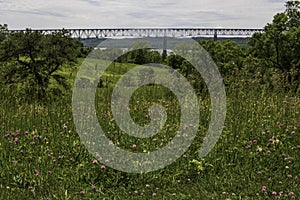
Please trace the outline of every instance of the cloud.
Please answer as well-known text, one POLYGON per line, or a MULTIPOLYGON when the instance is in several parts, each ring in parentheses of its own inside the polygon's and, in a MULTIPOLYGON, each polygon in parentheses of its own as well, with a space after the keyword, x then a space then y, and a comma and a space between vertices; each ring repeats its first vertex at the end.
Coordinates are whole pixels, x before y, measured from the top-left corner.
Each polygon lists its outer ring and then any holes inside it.
POLYGON ((6 23, 13 28, 24 28, 28 27, 35 28, 93 28, 136 27, 218 27, 241 28, 262 28, 266 23, 270 22, 275 14, 284 10, 284 4, 285 0, 220 0, 202 0, 198 1, 194 0, 154 0, 150 1, 140 0, 51 0, 53 1, 43 0, 36 1, 30 0, 22 0, 24 1, 14 0, 6 1, 0 0, 0 23, 6 23))
POLYGON ((56 12, 48 11, 46 11, 35 9, 31 10, 1 10, 2 12, 11 13, 16 13, 28 15, 40 15, 45 16, 62 17, 67 17, 64 14, 56 12))

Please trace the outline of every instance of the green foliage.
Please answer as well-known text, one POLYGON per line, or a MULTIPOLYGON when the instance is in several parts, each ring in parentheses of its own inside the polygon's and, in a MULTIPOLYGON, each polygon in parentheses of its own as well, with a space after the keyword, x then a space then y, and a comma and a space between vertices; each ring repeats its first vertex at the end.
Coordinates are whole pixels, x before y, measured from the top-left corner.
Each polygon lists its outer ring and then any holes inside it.
POLYGON ((285 3, 285 7, 286 7, 285 13, 288 17, 288 27, 299 27, 300 25, 300 2, 297 0, 295 1, 288 1, 285 3))
MULTIPOLYGON (((187 152, 175 162, 163 169, 153 172, 142 174, 128 174, 112 169, 97 161, 88 153, 77 134, 72 118, 71 95, 57 100, 49 99, 43 104, 39 103, 31 104, 23 103, 16 107, 14 96, 0 96, 0 128, 0 199, 139 199, 177 199, 258 199, 275 198, 271 191, 276 191, 278 196, 289 199, 294 194, 296 200, 300 194, 298 177, 300 172, 299 163, 300 159, 299 120, 299 96, 293 93, 288 93, 279 87, 277 91, 267 89, 268 85, 258 82, 259 78, 250 73, 244 71, 235 75, 236 79, 227 89, 227 117, 222 135, 214 149, 205 159, 199 159, 197 150, 201 147, 208 125, 211 106, 209 97, 199 99, 200 117, 199 131, 195 140, 187 152), (267 186, 267 193, 262 192, 262 186, 267 186)), ((148 110, 154 103, 159 103, 167 109, 168 120, 162 131, 150 138, 142 139, 131 137, 124 133, 118 127, 111 112, 110 105, 112 88, 102 88, 97 90, 96 105, 96 111, 100 125, 112 142, 120 148, 135 152, 151 151, 166 146, 177 133, 180 122, 179 106, 174 96, 170 96, 167 90, 158 86, 147 86, 136 91, 130 102, 130 113, 135 122, 142 125, 149 123, 148 110), (132 144, 136 144, 136 148, 132 149, 132 144)))
POLYGON ((202 40, 204 41, 199 41, 199 43, 210 55, 218 67, 221 74, 224 76, 231 74, 233 70, 241 68, 243 65, 243 60, 245 56, 245 52, 242 48, 241 46, 234 42, 229 40, 225 41, 217 41, 217 42, 206 40, 202 40))
POLYGON ((1 25, 0 23, 0 42, 1 42, 6 39, 7 35, 8 25, 7 24, 1 25))
POLYGON ((152 51, 149 44, 147 42, 143 41, 136 41, 131 47, 128 52, 127 52, 121 56, 116 60, 117 62, 128 63, 132 63, 142 65, 142 64, 153 63, 161 63, 162 61, 162 56, 156 51, 152 51))
POLYGON ((185 60, 180 56, 176 54, 172 53, 168 56, 167 55, 166 61, 167 65, 173 68, 174 69, 180 69, 181 66, 183 61, 185 60))
MULTIPOLYGON (((1 47, 0 52, 1 65, 0 111, 0 199, 300 199, 299 173, 300 147, 299 95, 300 53, 299 1, 287 1, 286 11, 275 16, 273 22, 265 26, 265 32, 256 34, 249 40, 249 49, 244 49, 234 42, 228 41, 203 41, 199 42, 209 53, 219 68, 226 84, 227 104, 227 114, 222 134, 212 152, 204 158, 198 158, 198 151, 204 141, 211 114, 211 101, 209 95, 203 95, 205 87, 200 75, 188 61, 172 52, 165 60, 166 64, 183 74, 198 92, 200 120, 197 136, 186 153, 170 165, 160 170, 143 174, 128 174, 110 168, 104 165, 110 160, 101 163, 94 159, 81 142, 73 122, 71 102, 71 90, 66 90, 66 96, 47 96, 43 102, 20 101, 15 91, 25 91, 26 98, 31 99, 35 97, 36 87, 48 92, 52 82, 63 84, 74 81, 74 76, 64 76, 69 73, 76 74, 76 56, 80 55, 80 45, 62 32, 46 35, 28 30, 23 33, 14 34, 6 38, 7 26, 0 26, 1 47)), ((180 122, 180 106, 174 94, 168 89, 158 85, 146 85, 137 89, 132 96, 129 103, 130 114, 135 123, 144 125, 150 122, 149 109, 156 102, 165 107, 168 118, 162 130, 151 138, 136 138, 124 133, 118 126, 111 110, 111 96, 114 86, 122 75, 137 65, 152 62, 159 63, 163 62, 161 55, 157 52, 150 50, 146 44, 140 43, 133 46, 132 51, 119 58, 108 67, 101 78, 101 87, 97 89, 95 105, 99 124, 113 144, 119 148, 137 153, 143 153, 165 147, 178 133, 180 122)), ((96 50, 92 56, 112 61, 122 52, 113 50, 96 50)), ((135 78, 152 80, 156 74, 151 69, 145 68, 135 78)), ((88 88, 92 80, 82 76, 82 82, 88 88)), ((97 74, 97 65, 92 65, 87 69, 97 74)), ((178 49, 185 51, 184 46, 178 49)), ((130 82, 125 87, 131 87, 130 82)))
POLYGON ((250 54, 267 62, 267 65, 274 67, 286 72, 293 68, 300 68, 299 61, 300 56, 299 51, 299 41, 300 39, 298 34, 300 25, 300 7, 299 1, 289 1, 285 4, 286 6, 286 11, 283 13, 279 13, 274 16, 272 23, 266 25, 264 29, 264 33, 255 33, 249 41, 250 48, 249 50, 250 54))
POLYGON ((25 31, 12 34, 11 36, 1 42, 0 59, 1 64, 0 68, 1 84, 7 85, 11 85, 16 88, 16 92, 25 94, 26 95, 32 95, 32 99, 36 98, 40 99, 44 97, 51 81, 55 81, 59 85, 63 86, 64 88, 68 88, 68 85, 65 79, 66 78, 58 73, 56 73, 64 67, 74 67, 75 65, 81 44, 77 41, 69 37, 67 32, 64 30, 50 34, 43 34, 39 32, 28 29, 25 31))

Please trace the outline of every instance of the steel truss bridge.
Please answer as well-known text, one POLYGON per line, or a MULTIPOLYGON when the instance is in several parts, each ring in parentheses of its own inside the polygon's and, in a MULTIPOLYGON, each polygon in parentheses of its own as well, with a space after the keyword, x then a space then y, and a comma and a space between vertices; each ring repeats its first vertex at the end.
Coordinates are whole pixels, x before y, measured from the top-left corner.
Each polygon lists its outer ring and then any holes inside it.
MULTIPOLYGON (((68 31, 72 38, 84 39, 99 38, 117 38, 140 37, 175 37, 173 38, 180 37, 213 37, 216 41, 218 37, 248 37, 252 36, 255 32, 263 32, 263 29, 240 29, 218 28, 109 28, 105 29, 64 29, 64 30, 68 31)), ((63 30, 63 29, 37 29, 31 31, 39 31, 46 34, 49 34, 63 30)), ((8 30, 12 33, 19 32, 23 32, 26 30, 8 30)))

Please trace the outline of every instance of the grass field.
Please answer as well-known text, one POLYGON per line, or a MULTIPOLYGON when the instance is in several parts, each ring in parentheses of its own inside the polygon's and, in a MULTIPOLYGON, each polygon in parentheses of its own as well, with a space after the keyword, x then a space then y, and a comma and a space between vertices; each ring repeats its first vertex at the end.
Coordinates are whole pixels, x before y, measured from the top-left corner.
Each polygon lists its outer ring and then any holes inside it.
MULTIPOLYGON (((227 115, 222 134, 217 144, 207 157, 199 159, 197 150, 201 147, 210 119, 210 100, 208 95, 199 95, 200 115, 200 122, 197 136, 187 152, 174 163, 163 169, 153 172, 138 174, 125 173, 109 168, 103 163, 98 162, 85 148, 76 132, 73 122, 71 99, 71 93, 66 93, 64 97, 52 99, 42 103, 34 103, 18 102, 13 93, 7 93, 0 96, 0 133, 0 199, 156 199, 300 199, 300 98, 296 93, 280 89, 280 83, 275 87, 271 87, 267 84, 261 85, 256 77, 240 75, 235 77, 226 87, 227 99, 227 115)), ((166 107, 168 118, 163 130, 155 136, 147 139, 137 139, 122 133, 115 122, 110 109, 110 96, 114 84, 120 76, 135 65, 117 64, 107 70, 104 75, 110 82, 105 83, 105 87, 97 89, 96 108, 99 122, 113 143, 124 149, 134 152, 152 151, 166 145, 176 133, 180 118, 178 101, 167 89, 160 86, 144 86, 135 92, 130 105, 131 114, 134 121, 142 125, 149 123, 148 112, 149 107, 155 102, 166 107)), ((74 82, 75 72, 61 72, 69 76, 70 83, 74 82)))

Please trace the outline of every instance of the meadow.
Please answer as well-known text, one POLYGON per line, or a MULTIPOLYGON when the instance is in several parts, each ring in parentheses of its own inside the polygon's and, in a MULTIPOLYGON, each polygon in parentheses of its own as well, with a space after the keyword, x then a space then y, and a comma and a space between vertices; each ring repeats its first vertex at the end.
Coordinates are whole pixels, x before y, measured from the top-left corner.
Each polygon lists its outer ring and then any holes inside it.
MULTIPOLYGON (((300 104, 299 92, 283 87, 285 78, 278 72, 264 70, 260 75, 260 70, 253 71, 246 69, 237 70, 225 79, 227 100, 227 114, 221 137, 209 155, 201 159, 198 158, 198 150, 203 142, 210 118, 211 107, 209 95, 205 92, 198 94, 200 109, 200 122, 197 136, 186 153, 170 165, 157 171, 137 174, 121 172, 106 166, 107 159, 104 163, 98 162, 86 149, 76 132, 73 120, 71 98, 71 91, 59 96, 49 97, 42 102, 32 101, 30 96, 22 100, 12 92, 2 91, 0 99, 0 133, 0 199, 141 199, 300 199, 300 104)), ((116 63, 105 71, 105 80, 102 87, 97 89, 96 104, 98 121, 113 143, 123 149, 134 152, 152 151, 166 145, 174 136, 179 125, 180 114, 178 102, 169 90, 159 85, 148 85, 138 89, 132 97, 130 104, 131 115, 135 122, 142 125, 149 123, 148 108, 154 103, 159 103, 167 109, 168 118, 163 130, 153 137, 145 139, 139 139, 123 134, 115 122, 110 109, 110 96, 114 85, 121 75, 136 66, 132 64, 116 63)), ((67 77, 69 82, 73 85, 77 67, 75 71, 60 71, 67 77)))

